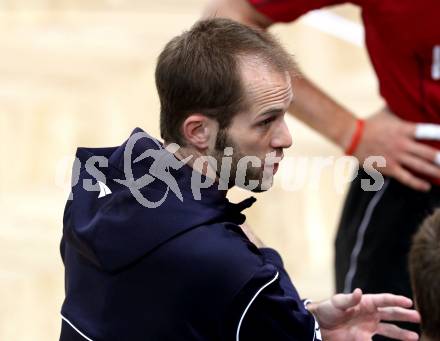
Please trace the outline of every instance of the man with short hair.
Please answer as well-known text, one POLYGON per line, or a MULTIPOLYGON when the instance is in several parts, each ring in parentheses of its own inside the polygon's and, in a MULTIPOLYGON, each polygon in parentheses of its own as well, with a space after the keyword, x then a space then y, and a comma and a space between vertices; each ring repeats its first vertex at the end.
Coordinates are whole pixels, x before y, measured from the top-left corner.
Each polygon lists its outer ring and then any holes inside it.
POLYGON ((427 341, 436 341, 440 340, 440 209, 437 209, 432 215, 425 219, 423 223, 414 237, 409 256, 409 264, 411 279, 416 305, 421 317, 422 340, 427 341))
POLYGON ((293 61, 270 35, 222 18, 198 22, 188 31, 171 40, 159 56, 156 72, 156 82, 161 104, 161 129, 164 145, 137 128, 123 145, 115 148, 78 148, 71 200, 66 204, 61 251, 66 270, 66 297, 63 305, 61 340, 278 340, 368 340, 377 333, 403 340, 417 340, 417 334, 390 325, 381 320, 419 321, 418 312, 409 309, 413 302, 405 297, 387 294, 365 295, 358 289, 349 294, 341 294, 321 303, 302 302, 288 276, 278 253, 259 244, 249 231, 240 227, 246 219, 241 212, 256 200, 250 198, 238 204, 231 204, 226 197, 227 189, 236 185, 258 192, 270 188, 285 148, 292 144, 284 116, 293 99, 290 73, 293 61), (106 190, 102 193, 95 192, 101 188, 106 190))

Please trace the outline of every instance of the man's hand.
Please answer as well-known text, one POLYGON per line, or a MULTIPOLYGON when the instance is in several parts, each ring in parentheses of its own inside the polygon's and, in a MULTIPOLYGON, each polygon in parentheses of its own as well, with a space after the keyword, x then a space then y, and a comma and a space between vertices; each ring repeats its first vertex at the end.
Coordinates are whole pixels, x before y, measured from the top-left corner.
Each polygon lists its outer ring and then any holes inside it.
POLYGON ((361 289, 356 289, 350 294, 340 294, 334 295, 331 299, 318 303, 312 303, 308 305, 308 309, 314 314, 320 326, 323 339, 327 341, 337 340, 360 341, 370 341, 373 335, 378 334, 395 339, 402 340, 418 340, 418 335, 414 332, 402 329, 393 324, 381 322, 384 321, 400 321, 418 323, 420 322, 420 316, 417 311, 409 309, 412 305, 412 301, 406 297, 389 294, 369 294, 363 295, 361 289))
POLYGON ((366 120, 363 134, 360 142, 354 154, 359 160, 361 165, 367 156, 376 155, 383 156, 386 160, 386 167, 377 169, 383 174, 394 178, 406 185, 414 189, 427 192, 430 188, 430 183, 419 176, 424 175, 435 178, 440 178, 440 167, 434 163, 438 150, 420 142, 415 139, 416 124, 404 121, 385 110, 383 110, 366 120))

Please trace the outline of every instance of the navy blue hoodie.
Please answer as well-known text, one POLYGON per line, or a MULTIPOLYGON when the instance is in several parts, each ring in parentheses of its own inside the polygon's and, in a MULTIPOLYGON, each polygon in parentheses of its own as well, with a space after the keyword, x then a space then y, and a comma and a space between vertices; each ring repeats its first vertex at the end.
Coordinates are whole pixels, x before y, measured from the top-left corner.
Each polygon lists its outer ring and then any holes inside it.
MULTIPOLYGON (((177 182, 181 195, 169 190, 169 186, 155 177, 138 192, 151 202, 165 201, 153 209, 140 204, 128 185, 124 160, 127 140, 122 146, 111 148, 78 148, 76 167, 81 163, 79 178, 74 174, 75 183, 65 209, 61 253, 65 268, 65 298, 62 308, 62 328, 60 340, 143 340, 316 340, 314 318, 305 308, 283 267, 281 258, 274 249, 258 249, 244 234, 239 226, 246 218, 241 212, 256 200, 250 198, 239 204, 230 203, 226 197, 226 192, 219 190, 217 185, 200 189, 200 200, 194 197, 191 185, 192 169, 186 165, 178 169, 167 168, 177 182), (108 162, 101 162, 97 168, 99 173, 91 171, 92 157, 105 157, 108 162), (107 187, 103 196, 102 190, 103 184, 107 187)), ((131 136, 142 134, 134 145, 130 163, 146 151, 152 150, 165 159, 170 153, 140 129, 136 129, 131 136)), ((148 157, 131 165, 133 178, 137 179, 148 173, 155 159, 148 157)))

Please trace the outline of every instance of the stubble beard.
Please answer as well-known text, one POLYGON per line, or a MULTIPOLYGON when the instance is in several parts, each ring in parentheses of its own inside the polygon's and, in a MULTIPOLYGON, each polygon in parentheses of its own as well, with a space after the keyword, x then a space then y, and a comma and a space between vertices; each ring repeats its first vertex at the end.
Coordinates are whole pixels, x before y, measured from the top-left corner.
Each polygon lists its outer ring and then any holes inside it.
POLYGON ((240 177, 245 179, 245 190, 250 180, 258 180, 258 185, 250 191, 257 193, 267 191, 272 186, 273 180, 273 168, 268 170, 264 171, 263 167, 264 161, 260 159, 262 167, 253 167, 249 165, 243 169, 238 169, 239 160, 248 155, 242 153, 238 145, 229 135, 226 128, 224 128, 219 130, 216 140, 215 147, 211 155, 217 160, 217 175, 220 181, 227 184, 229 189, 235 185, 242 187, 241 184, 236 184, 236 179, 240 177), (224 149, 231 146, 233 153, 227 158, 232 158, 230 169, 230 172, 225 172, 227 176, 221 176, 220 171, 222 168, 222 164, 224 156, 224 149))

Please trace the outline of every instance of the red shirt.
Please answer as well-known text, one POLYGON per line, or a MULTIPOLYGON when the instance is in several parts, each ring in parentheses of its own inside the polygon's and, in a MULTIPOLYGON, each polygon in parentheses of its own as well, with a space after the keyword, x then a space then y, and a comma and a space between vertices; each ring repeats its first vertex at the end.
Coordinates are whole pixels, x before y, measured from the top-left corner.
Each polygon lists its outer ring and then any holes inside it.
MULTIPOLYGON (((403 119, 414 122, 436 123, 440 125, 440 0, 355 0, 350 1, 362 8, 362 18, 365 29, 366 46, 379 81, 380 93, 387 103, 392 112, 403 119)), ((331 5, 347 2, 339 0, 248 0, 257 10, 275 22, 287 22, 292 21, 308 11, 331 5)), ((424 141, 440 150, 440 142, 424 141)))

